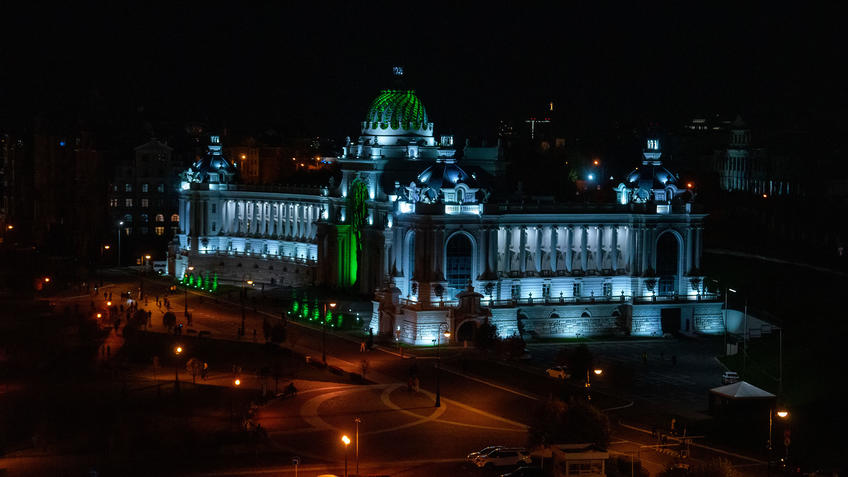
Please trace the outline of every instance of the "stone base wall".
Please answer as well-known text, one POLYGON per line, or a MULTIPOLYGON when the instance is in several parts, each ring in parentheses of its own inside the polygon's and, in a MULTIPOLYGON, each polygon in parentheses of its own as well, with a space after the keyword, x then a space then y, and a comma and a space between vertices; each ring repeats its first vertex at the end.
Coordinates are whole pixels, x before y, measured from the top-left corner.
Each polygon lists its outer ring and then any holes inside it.
POLYGON ((256 285, 304 287, 312 285, 314 281, 315 265, 277 260, 270 260, 261 258, 206 255, 189 255, 189 265, 196 267, 193 273, 218 273, 218 283, 232 283, 239 284, 244 280, 253 280, 256 285))

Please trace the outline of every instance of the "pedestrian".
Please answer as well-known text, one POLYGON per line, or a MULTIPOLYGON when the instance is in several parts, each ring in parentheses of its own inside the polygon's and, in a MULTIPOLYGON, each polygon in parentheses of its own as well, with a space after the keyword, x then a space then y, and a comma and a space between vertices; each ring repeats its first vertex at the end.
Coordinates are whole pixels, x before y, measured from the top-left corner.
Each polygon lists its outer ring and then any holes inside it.
POLYGON ((360 352, 365 352, 366 348, 366 342, 363 340, 362 339, 360 346, 360 352))

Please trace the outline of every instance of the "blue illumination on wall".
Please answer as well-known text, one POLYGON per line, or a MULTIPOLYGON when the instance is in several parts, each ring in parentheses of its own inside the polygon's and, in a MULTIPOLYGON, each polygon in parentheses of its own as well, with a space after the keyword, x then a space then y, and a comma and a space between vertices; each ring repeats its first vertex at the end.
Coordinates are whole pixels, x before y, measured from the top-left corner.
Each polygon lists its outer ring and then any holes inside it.
POLYGON ((59 146, 61 147, 65 147, 66 146, 66 142, 63 140, 59 142, 59 146))

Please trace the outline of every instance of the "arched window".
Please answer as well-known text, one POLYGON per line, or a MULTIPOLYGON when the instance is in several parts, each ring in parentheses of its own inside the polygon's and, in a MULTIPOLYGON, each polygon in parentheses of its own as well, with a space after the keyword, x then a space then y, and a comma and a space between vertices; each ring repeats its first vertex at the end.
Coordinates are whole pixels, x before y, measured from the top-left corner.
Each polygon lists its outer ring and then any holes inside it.
POLYGON ((147 223, 149 219, 149 218, 148 214, 140 214, 140 221, 143 223, 147 223))
POLYGON ((472 277, 472 245, 469 239, 465 234, 456 233, 449 241, 446 247, 446 278, 448 282, 448 287, 453 289, 453 293, 449 294, 452 300, 454 294, 464 289, 468 282, 472 277))
POLYGON ((171 217, 171 222, 179 222, 180 219, 178 214, 173 214, 171 217))
POLYGON ((456 199, 459 204, 463 203, 464 199, 464 190, 460 188, 459 187, 456 191, 456 199))
POLYGON ((164 215, 162 214, 157 214, 155 217, 156 222, 164 222, 164 215))
POLYGON ((126 214, 123 219, 124 222, 127 223, 132 222, 132 215, 130 214, 126 214))
POLYGON ((678 241, 674 234, 670 232, 666 232, 661 235, 657 241, 657 268, 656 272, 659 279, 659 295, 664 296, 668 296, 674 294, 676 287, 675 285, 678 272, 678 262, 679 250, 678 241))

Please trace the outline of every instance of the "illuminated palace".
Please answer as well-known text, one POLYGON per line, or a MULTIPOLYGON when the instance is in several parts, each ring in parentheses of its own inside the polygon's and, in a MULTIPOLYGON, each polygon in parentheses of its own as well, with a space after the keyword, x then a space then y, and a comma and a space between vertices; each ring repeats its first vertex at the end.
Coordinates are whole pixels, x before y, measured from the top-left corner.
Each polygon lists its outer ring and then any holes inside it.
POLYGON ((248 279, 268 285, 293 286, 316 284, 374 294, 371 329, 408 343, 429 344, 444 330, 452 331, 451 340, 470 339, 484 320, 493 323, 502 337, 518 334, 559 337, 610 335, 658 336, 666 332, 715 333, 723 329, 720 301, 705 290, 701 267, 703 215, 692 211, 693 193, 676 185, 676 176, 663 167, 660 140, 649 137, 640 162, 616 189, 616 203, 566 203, 510 204, 492 188, 504 168, 500 147, 465 147, 459 161, 451 136, 435 137, 434 125, 414 91, 402 88, 381 91, 369 107, 356 141, 348 139, 338 160, 342 179, 312 190, 238 184, 231 164, 223 158, 218 138, 213 137, 207 155, 184 173, 180 201, 180 232, 175 243, 175 272, 180 277, 188 267, 216 274, 219 280, 240 283, 248 279))

